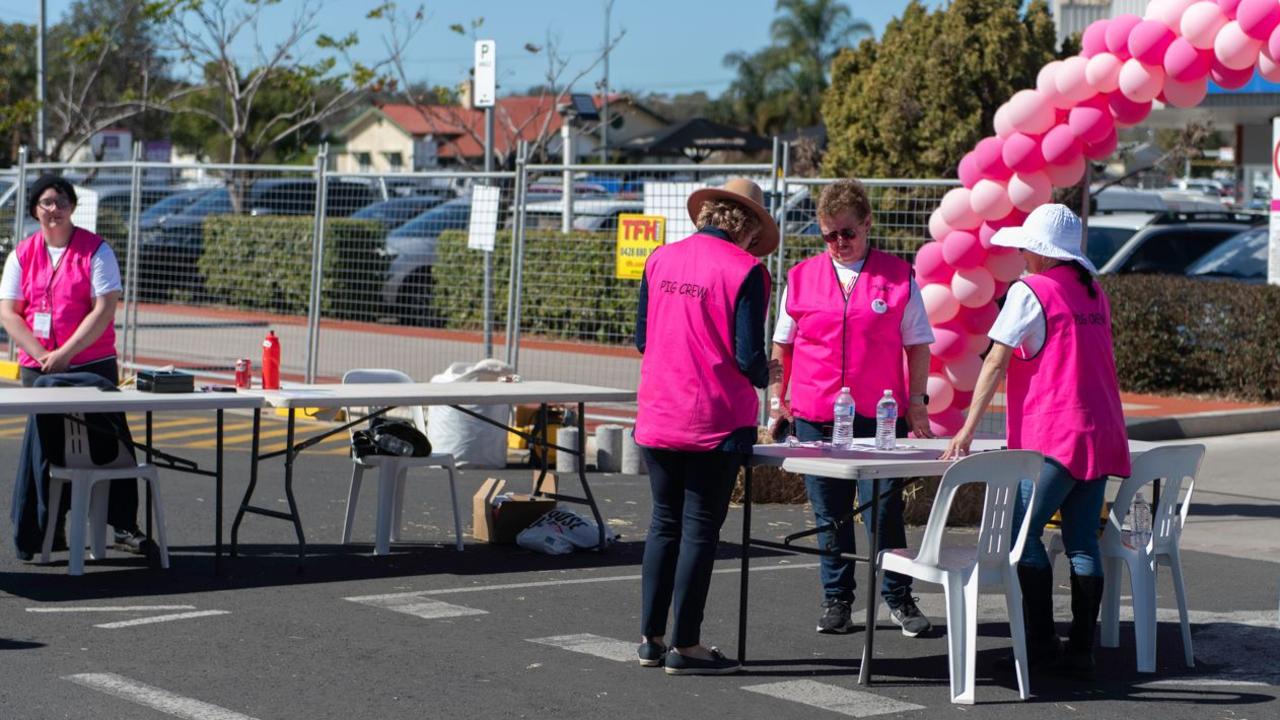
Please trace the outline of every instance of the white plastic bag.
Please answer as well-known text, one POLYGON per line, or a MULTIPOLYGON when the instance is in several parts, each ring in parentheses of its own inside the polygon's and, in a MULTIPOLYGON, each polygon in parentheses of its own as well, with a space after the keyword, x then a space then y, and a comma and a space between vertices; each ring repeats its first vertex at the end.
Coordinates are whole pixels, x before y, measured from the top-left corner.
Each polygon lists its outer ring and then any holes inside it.
MULTIPOLYGON (((475 468, 502 468, 506 467, 507 432, 504 428, 492 425, 447 406, 433 405, 428 408, 427 434, 434 452, 452 454, 459 466, 475 468)), ((473 364, 464 362, 453 363, 446 371, 431 378, 431 382, 461 382, 494 381, 511 373, 512 369, 504 363, 492 359, 473 364)), ((465 407, 503 425, 509 423, 510 405, 466 405, 465 407)))
MULTIPOLYGON (((556 509, 548 512, 531 525, 517 535, 516 542, 520 547, 548 554, 566 554, 576 548, 589 549, 598 547, 599 535, 598 525, 593 521, 568 510, 556 509)), ((607 524, 605 530, 605 544, 610 544, 616 540, 616 535, 607 524)))

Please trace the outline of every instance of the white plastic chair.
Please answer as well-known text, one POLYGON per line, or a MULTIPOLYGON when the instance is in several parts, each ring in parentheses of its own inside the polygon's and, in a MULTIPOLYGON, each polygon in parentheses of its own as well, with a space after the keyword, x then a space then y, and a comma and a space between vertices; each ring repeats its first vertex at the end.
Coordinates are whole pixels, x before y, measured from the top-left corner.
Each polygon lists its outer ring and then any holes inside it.
POLYGON ((168 569, 169 565, 163 506, 157 468, 153 465, 135 462, 123 442, 119 442, 116 460, 109 466, 95 466, 91 457, 88 434, 83 415, 75 414, 64 420, 64 466, 50 466, 48 514, 41 556, 42 563, 49 562, 64 485, 71 485, 71 506, 68 521, 69 575, 83 575, 86 525, 90 524, 91 558, 98 561, 105 557, 107 516, 110 480, 142 478, 149 484, 162 567, 168 569))
MULTIPOLYGON (((1025 513, 1022 524, 1013 532, 1014 504, 1021 480, 1038 478, 1044 457, 1035 451, 1011 450, 979 453, 957 462, 944 474, 928 520, 920 550, 913 558, 907 548, 881 551, 877 559, 878 585, 886 571, 898 572, 929 582, 943 585, 947 604, 947 625, 951 703, 974 704, 974 696, 978 593, 983 588, 1002 588, 1005 595, 1015 657, 1020 698, 1026 700, 1030 693, 1021 595, 1016 566, 1025 542, 1030 512, 1025 513), (982 523, 975 546, 941 546, 950 507, 959 486, 972 483, 986 484, 982 523)), ((873 602, 873 621, 880 602, 873 602)))
POLYGON ((1185 664, 1190 668, 1195 665, 1186 598, 1179 553, 1180 538, 1186 519, 1195 483, 1205 451, 1203 444, 1158 447, 1145 453, 1134 460, 1131 476, 1121 484, 1100 543, 1105 575, 1104 594, 1101 612, 1101 646, 1119 647, 1119 614, 1122 569, 1128 567, 1133 609, 1138 672, 1153 673, 1156 669, 1156 568, 1162 562, 1170 567, 1179 613, 1185 664), (1146 547, 1136 548, 1130 546, 1130 533, 1122 529, 1135 493, 1159 479, 1165 480, 1152 519, 1152 538, 1146 547))
MULTIPOLYGON (((409 469, 440 466, 448 473, 455 528, 456 550, 463 551, 461 523, 455 481, 456 468, 453 456, 445 453, 434 453, 426 457, 413 457, 386 455, 367 455, 362 458, 353 457, 353 473, 350 486, 342 537, 342 544, 350 543, 356 507, 364 470, 377 467, 379 474, 377 519, 375 533, 375 555, 389 554, 390 542, 400 542, 405 486, 409 469)), ((390 369, 353 369, 344 374, 343 383, 413 383, 412 379, 401 371, 390 369)), ((411 410, 414 424, 425 435, 427 426, 421 406, 413 406, 411 410)))

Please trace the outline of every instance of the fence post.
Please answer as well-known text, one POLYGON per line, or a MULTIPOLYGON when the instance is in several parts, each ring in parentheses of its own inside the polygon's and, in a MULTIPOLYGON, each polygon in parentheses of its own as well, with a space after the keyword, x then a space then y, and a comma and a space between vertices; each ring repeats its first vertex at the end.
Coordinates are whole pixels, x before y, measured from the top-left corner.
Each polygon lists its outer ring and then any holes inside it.
POLYGON ((518 159, 517 179, 520 191, 513 248, 512 264, 514 285, 510 300, 512 311, 509 316, 511 341, 508 347, 509 359, 508 364, 518 370, 522 297, 524 247, 526 224, 526 213, 528 158, 528 143, 524 144, 518 159))
POLYGON ((574 197, 573 174, 570 168, 574 160, 574 141, 573 128, 569 117, 565 117, 561 130, 563 163, 564 167, 562 181, 562 217, 561 230, 566 235, 572 231, 574 197))
MULTIPOLYGON (((784 286, 787 267, 785 252, 786 248, 786 198, 788 194, 788 179, 790 172, 790 149, 791 145, 788 141, 781 146, 781 164, 783 203, 781 216, 779 224, 779 243, 776 253, 776 265, 777 269, 775 286, 784 286)), ((783 309, 780 290, 775 296, 776 311, 773 316, 775 321, 777 316, 781 315, 783 309)), ((772 332, 772 324, 768 324, 769 331, 772 332)))
POLYGON ((516 315, 517 295, 517 278, 521 270, 519 260, 520 256, 518 246, 519 230, 524 214, 525 189, 527 182, 527 143, 521 139, 517 144, 515 164, 514 196, 512 207, 513 218, 511 223, 512 233, 510 244, 511 258, 509 264, 509 273, 505 332, 506 362, 514 368, 516 364, 515 337, 518 331, 516 315))
MULTIPOLYGON (((16 189, 14 197, 13 240, 10 252, 17 248, 17 244, 23 240, 22 235, 26 190, 26 165, 28 157, 28 147, 24 145, 19 148, 18 157, 18 173, 16 181, 16 189)), ((13 361, 17 355, 17 344, 11 336, 9 339, 8 360, 13 361)))
POLYGON ((316 195, 314 219, 310 297, 308 305, 308 320, 306 362, 304 378, 307 383, 315 383, 317 371, 319 347, 319 330, 321 294, 321 286, 323 279, 324 234, 327 199, 327 165, 328 143, 322 143, 316 158, 316 195))
POLYGON ((138 274, 140 246, 140 225, 142 170, 141 166, 142 152, 142 143, 136 140, 133 147, 131 174, 130 204, 126 246, 126 270, 124 288, 125 303, 123 332, 124 346, 122 356, 128 358, 128 367, 136 367, 137 355, 138 300, 139 284, 138 274))
MULTIPOLYGON (((482 302, 483 326, 482 331, 484 355, 486 359, 493 357, 493 249, 483 250, 483 298, 482 302)), ((484 170, 485 174, 493 172, 494 107, 485 107, 485 148, 484 170)), ((485 185, 493 184, 493 178, 486 175, 485 185)))

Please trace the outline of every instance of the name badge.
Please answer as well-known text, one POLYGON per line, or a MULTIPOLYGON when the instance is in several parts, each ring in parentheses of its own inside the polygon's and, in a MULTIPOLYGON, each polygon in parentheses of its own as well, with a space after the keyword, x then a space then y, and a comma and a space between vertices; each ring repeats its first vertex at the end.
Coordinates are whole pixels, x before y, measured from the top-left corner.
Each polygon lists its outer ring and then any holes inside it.
POLYGON ((32 329, 35 336, 40 339, 49 339, 51 332, 51 313, 47 312, 36 312, 34 316, 32 329))
POLYGON ((877 298, 872 301, 871 306, 872 310, 877 314, 883 314, 887 312, 888 306, 884 299, 880 298, 877 298))

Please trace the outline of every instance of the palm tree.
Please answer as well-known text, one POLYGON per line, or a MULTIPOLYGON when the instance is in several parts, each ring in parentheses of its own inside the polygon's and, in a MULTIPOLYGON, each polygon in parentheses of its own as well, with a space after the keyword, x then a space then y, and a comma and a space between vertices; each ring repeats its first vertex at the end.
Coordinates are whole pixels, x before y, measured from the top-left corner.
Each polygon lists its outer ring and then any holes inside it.
POLYGON ((809 71, 817 70, 822 76, 821 84, 825 90, 827 72, 831 62, 840 49, 855 40, 872 35, 872 28, 866 21, 853 17, 850 7, 838 0, 778 0, 775 9, 779 16, 771 23, 771 32, 777 45, 787 48, 793 60, 807 66, 809 71))

